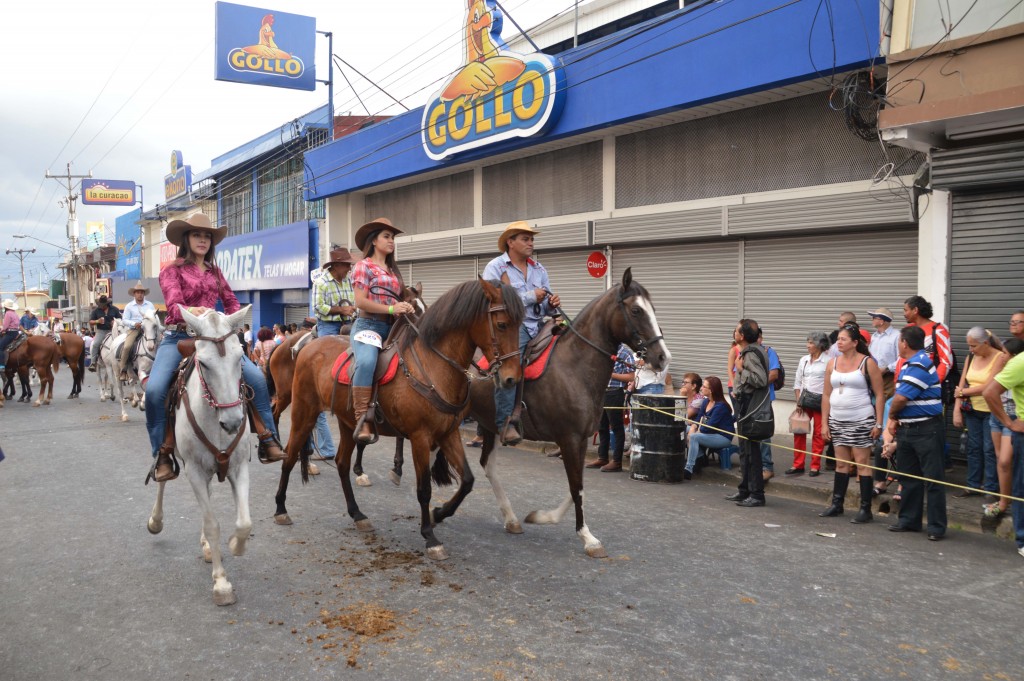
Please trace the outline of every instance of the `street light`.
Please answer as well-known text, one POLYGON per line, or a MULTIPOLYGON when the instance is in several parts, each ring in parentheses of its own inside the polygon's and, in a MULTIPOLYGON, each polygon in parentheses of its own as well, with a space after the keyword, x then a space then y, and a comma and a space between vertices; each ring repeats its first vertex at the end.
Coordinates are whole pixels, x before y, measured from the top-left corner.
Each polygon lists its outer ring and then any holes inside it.
POLYGON ((79 309, 81 305, 80 289, 79 284, 78 262, 77 253, 67 248, 31 235, 23 234, 16 234, 12 237, 19 239, 32 239, 64 251, 70 252, 72 256, 72 263, 74 280, 75 298, 76 303, 75 310, 75 322, 80 325, 79 309))

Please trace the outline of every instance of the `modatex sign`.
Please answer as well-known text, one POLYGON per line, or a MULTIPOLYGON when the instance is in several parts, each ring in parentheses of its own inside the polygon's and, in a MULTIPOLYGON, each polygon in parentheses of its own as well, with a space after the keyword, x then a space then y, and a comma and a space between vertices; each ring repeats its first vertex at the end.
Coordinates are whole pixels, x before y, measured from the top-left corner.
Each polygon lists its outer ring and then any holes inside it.
POLYGON ((178 150, 171 151, 170 164, 170 174, 165 177, 165 199, 170 200, 184 195, 190 191, 192 180, 191 166, 184 164, 182 152, 178 150))
POLYGON ((217 1, 215 13, 215 79, 234 82, 312 91, 316 89, 315 62, 316 18, 217 1))
POLYGON ((81 184, 81 197, 83 205, 131 206, 136 203, 135 193, 136 185, 135 181, 104 180, 96 179, 84 179, 81 184))
POLYGON ((542 133, 557 119, 564 101, 564 85, 562 72, 553 58, 541 53, 523 55, 509 51, 501 37, 503 18, 495 0, 470 0, 464 22, 464 59, 461 67, 424 108, 421 129, 423 148, 432 160, 442 160, 455 154, 517 137, 528 137, 542 133))
POLYGON ((225 277, 235 290, 252 290, 309 288, 309 222, 301 222, 224 239, 216 248, 216 260, 225 277))

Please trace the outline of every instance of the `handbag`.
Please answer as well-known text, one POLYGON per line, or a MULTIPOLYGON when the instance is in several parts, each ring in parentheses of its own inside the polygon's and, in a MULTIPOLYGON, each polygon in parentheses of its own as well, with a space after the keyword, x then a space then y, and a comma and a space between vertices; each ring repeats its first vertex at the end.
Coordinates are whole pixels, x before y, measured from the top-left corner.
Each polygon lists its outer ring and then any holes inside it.
POLYGON ((811 411, 820 412, 822 408, 822 394, 803 390, 798 401, 797 406, 804 410, 811 411))
POLYGON ((807 435, 810 431, 810 417, 802 409, 798 408, 792 412, 789 418, 789 433, 799 435, 807 435))

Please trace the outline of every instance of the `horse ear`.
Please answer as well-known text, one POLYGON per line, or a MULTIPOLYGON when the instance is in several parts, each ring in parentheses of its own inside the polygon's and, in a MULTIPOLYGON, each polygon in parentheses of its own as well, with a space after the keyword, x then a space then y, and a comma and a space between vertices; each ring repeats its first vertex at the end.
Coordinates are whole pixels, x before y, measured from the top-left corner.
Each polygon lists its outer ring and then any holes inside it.
POLYGON ((232 329, 241 328, 245 316, 251 308, 251 305, 246 305, 227 317, 227 319, 232 329))
POLYGON ((496 302, 501 300, 501 291, 496 287, 486 280, 480 275, 478 275, 478 279, 482 287, 485 294, 491 302, 496 302))
POLYGON ((422 282, 417 282, 415 286, 413 286, 413 288, 416 292, 418 297, 422 297, 422 282))
POLYGON ((190 313, 186 307, 178 303, 180 314, 187 325, 193 328, 197 328, 199 320, 199 317, 190 313))
POLYGON ((623 274, 622 282, 623 292, 628 290, 632 282, 631 267, 627 267, 623 274))

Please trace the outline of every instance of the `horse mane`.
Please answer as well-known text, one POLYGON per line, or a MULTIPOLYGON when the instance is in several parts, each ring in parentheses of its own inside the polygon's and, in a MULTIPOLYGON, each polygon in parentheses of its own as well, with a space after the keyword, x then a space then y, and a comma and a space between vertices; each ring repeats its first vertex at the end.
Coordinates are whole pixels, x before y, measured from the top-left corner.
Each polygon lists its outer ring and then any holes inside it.
MULTIPOLYGON (((466 328, 479 316, 487 313, 490 303, 478 280, 474 279, 457 285, 445 293, 426 310, 418 326, 421 339, 429 345, 433 345, 439 342, 444 334, 454 328, 466 328)), ((525 310, 522 302, 513 288, 493 279, 489 283, 500 288, 502 295, 502 301, 512 324, 519 327, 525 315, 525 310)), ((407 348, 415 338, 414 334, 405 334, 402 339, 402 348, 407 348)))
POLYGON ((596 297, 586 304, 582 310, 575 316, 574 320, 578 319, 588 312, 591 307, 597 304, 609 295, 616 294, 622 297, 627 297, 633 295, 640 295, 650 300, 650 295, 646 288, 641 285, 635 280, 631 280, 629 288, 623 292, 621 283, 617 284, 607 291, 596 297))

